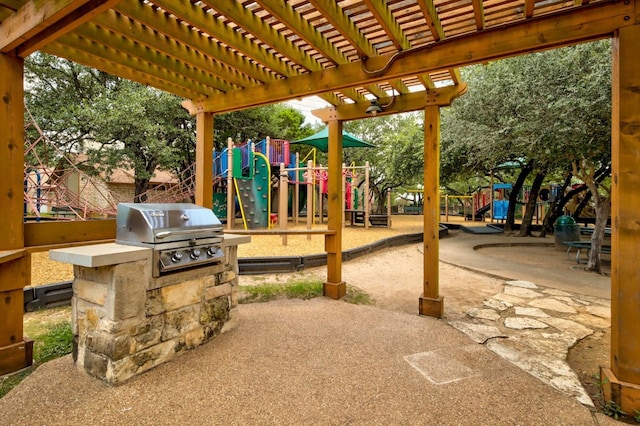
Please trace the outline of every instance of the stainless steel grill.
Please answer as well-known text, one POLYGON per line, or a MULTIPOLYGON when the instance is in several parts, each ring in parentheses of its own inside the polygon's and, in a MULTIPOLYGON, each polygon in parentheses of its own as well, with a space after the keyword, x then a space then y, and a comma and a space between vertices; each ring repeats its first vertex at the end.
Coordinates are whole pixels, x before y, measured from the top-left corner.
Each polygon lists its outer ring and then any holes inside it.
POLYGON ((223 228, 221 223, 211 210, 197 205, 185 203, 163 203, 159 204, 131 203, 119 203, 116 220, 117 224, 116 243, 130 245, 148 247, 153 249, 153 276, 156 277, 177 270, 219 262, 225 257, 220 247, 223 240, 223 228))

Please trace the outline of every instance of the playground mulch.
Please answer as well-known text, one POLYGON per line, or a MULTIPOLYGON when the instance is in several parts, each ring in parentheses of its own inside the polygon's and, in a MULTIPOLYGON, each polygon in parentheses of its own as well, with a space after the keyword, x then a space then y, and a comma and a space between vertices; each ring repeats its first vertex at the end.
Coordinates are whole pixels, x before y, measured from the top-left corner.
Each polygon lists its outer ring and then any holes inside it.
MULTIPOLYGON (((325 252, 323 235, 312 235, 309 240, 305 235, 287 236, 287 242, 284 246, 282 237, 275 235, 252 236, 252 243, 239 246, 239 257, 248 257, 279 256, 316 254, 325 252)), ((382 239, 402 234, 422 232, 423 226, 423 216, 412 215, 392 216, 392 228, 380 227, 371 227, 367 229, 362 226, 346 227, 343 231, 343 249, 350 249, 375 242, 382 239)), ((48 252, 32 253, 32 286, 36 286, 72 280, 73 276, 73 265, 48 260, 48 252)), ((289 229, 305 230, 306 226, 302 221, 298 226, 290 223, 289 229)), ((315 224, 312 229, 326 229, 328 225, 324 224, 315 224)))

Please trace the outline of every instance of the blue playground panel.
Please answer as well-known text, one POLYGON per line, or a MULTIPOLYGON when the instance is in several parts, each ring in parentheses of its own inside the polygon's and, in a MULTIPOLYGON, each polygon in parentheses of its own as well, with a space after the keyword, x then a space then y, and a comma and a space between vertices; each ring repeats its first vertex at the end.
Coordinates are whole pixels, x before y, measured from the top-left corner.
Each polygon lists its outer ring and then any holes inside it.
POLYGON ((493 218, 497 220, 505 220, 507 216, 507 208, 508 210, 509 201, 507 200, 494 200, 493 209, 493 218))

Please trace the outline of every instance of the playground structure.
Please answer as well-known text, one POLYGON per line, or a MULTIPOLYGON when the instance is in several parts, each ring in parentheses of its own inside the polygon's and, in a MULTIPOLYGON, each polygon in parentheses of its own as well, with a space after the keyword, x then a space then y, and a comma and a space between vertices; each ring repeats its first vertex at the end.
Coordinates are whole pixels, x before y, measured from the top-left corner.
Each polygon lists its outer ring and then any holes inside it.
POLYGON ((35 135, 31 137, 25 137, 24 148, 25 161, 24 166, 24 191, 23 196, 24 202, 23 215, 25 221, 32 220, 36 221, 47 220, 83 220, 91 218, 103 218, 116 213, 117 203, 121 200, 103 184, 78 168, 76 164, 78 155, 64 152, 54 146, 36 122, 29 110, 25 107, 25 135, 35 135))
MULTIPOLYGON (((25 221, 102 219, 115 216, 119 202, 133 202, 133 188, 118 191, 115 184, 105 175, 96 176, 90 175, 81 169, 78 164, 87 159, 82 153, 64 152, 53 144, 39 126, 27 108, 25 108, 25 131, 24 154, 25 158, 24 169, 24 202, 23 215, 25 221)), ((162 202, 167 203, 188 201, 194 196, 195 180, 195 164, 176 176, 165 171, 163 177, 154 181, 149 190, 140 196, 148 202, 162 202)), ((133 171, 119 169, 114 173, 133 181, 133 171)))
MULTIPOLYGON (((214 154, 214 191, 213 210, 221 219, 235 217, 236 210, 240 211, 245 229, 270 229, 278 222, 280 230, 286 229, 290 218, 298 226, 302 217, 307 216, 307 228, 311 229, 314 222, 323 224, 326 216, 327 168, 314 165, 316 160, 300 161, 298 154, 289 153, 289 141, 267 138, 256 144, 250 142, 236 145, 214 154), (307 200, 311 200, 311 215, 306 214, 307 200), (227 189, 230 182, 232 189, 230 196, 227 189), (242 202, 235 203, 235 194, 242 202), (287 192, 278 189, 287 187, 287 192)), ((24 193, 24 218, 30 221, 53 220, 82 220, 114 217, 119 202, 133 202, 132 195, 115 189, 107 176, 90 176, 77 165, 85 156, 78 153, 63 152, 50 141, 26 108, 25 134, 34 136, 25 140, 24 193)), ((370 200, 366 203, 364 194, 369 194, 368 182, 369 165, 343 167, 343 223, 348 222, 352 225, 390 226, 390 211, 385 215, 370 215, 370 200), (364 186, 362 192, 357 185, 364 186)), ((158 182, 141 197, 148 202, 165 203, 182 202, 193 198, 195 169, 191 167, 165 181, 158 182)), ((133 179, 133 172, 121 170, 119 174, 133 179)))
MULTIPOLYGON (((226 148, 221 151, 214 151, 213 162, 213 210, 219 218, 226 218, 227 229, 235 229, 237 212, 241 216, 243 229, 248 230, 271 230, 277 223, 279 230, 285 231, 290 220, 297 226, 305 216, 307 229, 311 229, 313 224, 322 224, 326 215, 327 168, 320 165, 315 165, 315 160, 308 158, 315 153, 313 149, 306 158, 300 159, 299 154, 290 152, 288 140, 267 138, 256 143, 250 141, 236 144, 229 138, 226 148)), ((370 215, 371 199, 364 194, 369 194, 369 163, 362 166, 342 166, 343 224, 370 226, 390 226, 390 211, 383 215, 370 215)))
MULTIPOLYGON (((500 183, 498 184, 493 184, 492 187, 485 187, 473 194, 473 216, 465 214, 465 218, 474 221, 484 221, 487 214, 492 222, 496 221, 500 222, 506 220, 509 202, 509 198, 513 187, 511 183, 500 183)), ((550 184, 540 189, 538 197, 536 201, 536 210, 534 216, 536 224, 544 217, 549 204, 557 198, 560 186, 555 184, 550 184)), ((524 215, 524 206, 529 201, 530 187, 524 186, 521 191, 518 198, 518 203, 523 209, 522 215, 524 215)))
POLYGON ((475 221, 484 221, 487 212, 491 221, 502 221, 506 219, 510 193, 512 189, 512 184, 493 184, 489 187, 481 188, 478 192, 473 194, 473 209, 474 213, 472 217, 464 217, 475 221))

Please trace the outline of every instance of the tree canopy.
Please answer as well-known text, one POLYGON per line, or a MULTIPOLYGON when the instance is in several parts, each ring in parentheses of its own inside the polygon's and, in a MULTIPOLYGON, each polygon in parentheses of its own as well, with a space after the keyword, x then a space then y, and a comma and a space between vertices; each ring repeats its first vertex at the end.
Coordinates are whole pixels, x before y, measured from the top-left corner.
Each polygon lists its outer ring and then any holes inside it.
POLYGON ((395 190, 407 186, 413 186, 419 184, 423 181, 423 170, 424 166, 423 149, 424 135, 422 113, 411 113, 392 116, 371 118, 347 123, 345 129, 359 138, 376 145, 376 148, 351 148, 345 149, 345 160, 346 164, 355 163, 362 166, 368 160, 371 168, 370 177, 370 185, 377 201, 376 209, 381 213, 386 199, 384 195, 387 190, 395 190))
POLYGON ((444 186, 463 181, 470 182, 478 176, 486 176, 493 170, 498 179, 516 181, 514 173, 497 167, 507 162, 521 163, 520 173, 534 173, 536 184, 547 178, 562 182, 571 173, 573 161, 584 159, 598 166, 606 167, 610 162, 611 72, 610 40, 595 42, 521 56, 462 69, 462 76, 469 86, 468 92, 442 113, 442 157, 441 178, 444 186))
MULTIPOLYGON (((181 98, 68 61, 47 54, 36 53, 28 58, 25 63, 26 103, 36 121, 52 143, 65 152, 82 153, 87 157, 85 171, 92 173, 104 172, 107 176, 118 167, 134 171, 136 201, 145 201, 139 198, 147 190, 150 178, 157 169, 174 171, 178 175, 191 168, 194 161, 195 141, 195 120, 181 105, 181 98)), ((313 130, 304 123, 304 116, 295 109, 282 105, 274 105, 216 116, 214 122, 215 141, 219 148, 226 146, 228 136, 236 141, 259 140, 267 136, 290 140, 309 135, 313 130)))

